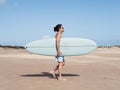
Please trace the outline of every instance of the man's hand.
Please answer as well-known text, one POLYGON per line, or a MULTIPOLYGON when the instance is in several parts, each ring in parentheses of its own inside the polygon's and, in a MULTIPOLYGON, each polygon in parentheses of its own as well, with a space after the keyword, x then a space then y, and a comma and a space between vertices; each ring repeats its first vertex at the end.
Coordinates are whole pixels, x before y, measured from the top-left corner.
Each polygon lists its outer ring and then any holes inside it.
POLYGON ((62 54, 59 50, 57 53, 57 56, 60 56, 62 54))

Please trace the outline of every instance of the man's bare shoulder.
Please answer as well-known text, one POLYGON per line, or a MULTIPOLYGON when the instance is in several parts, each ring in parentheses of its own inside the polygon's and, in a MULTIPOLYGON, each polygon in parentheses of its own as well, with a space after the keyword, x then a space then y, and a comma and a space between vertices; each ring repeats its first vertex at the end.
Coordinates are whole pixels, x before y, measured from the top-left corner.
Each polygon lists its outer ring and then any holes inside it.
POLYGON ((55 37, 56 38, 61 38, 61 34, 59 33, 57 33, 55 37))

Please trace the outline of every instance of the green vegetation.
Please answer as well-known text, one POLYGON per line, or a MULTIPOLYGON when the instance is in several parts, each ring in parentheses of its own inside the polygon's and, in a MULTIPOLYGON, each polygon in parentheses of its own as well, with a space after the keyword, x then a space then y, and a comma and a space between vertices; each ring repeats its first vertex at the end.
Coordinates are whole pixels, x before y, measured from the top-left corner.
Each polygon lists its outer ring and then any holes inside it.
POLYGON ((19 49, 24 49, 24 47, 22 46, 4 46, 0 45, 0 47, 4 48, 8 48, 19 49))
POLYGON ((98 46, 98 48, 114 48, 115 47, 120 48, 120 45, 116 45, 114 46, 98 46))

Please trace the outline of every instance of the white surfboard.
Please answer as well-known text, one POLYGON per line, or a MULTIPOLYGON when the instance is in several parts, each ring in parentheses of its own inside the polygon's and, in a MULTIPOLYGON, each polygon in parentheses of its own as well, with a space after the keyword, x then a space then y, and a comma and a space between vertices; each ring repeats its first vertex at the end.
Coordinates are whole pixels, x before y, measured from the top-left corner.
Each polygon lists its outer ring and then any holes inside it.
MULTIPOLYGON (((80 38, 61 38, 60 45, 60 49, 61 51, 63 56, 76 56, 85 54, 89 53, 93 51, 97 48, 97 46, 95 42, 91 40, 80 38)), ((51 38, 53 39, 46 39, 33 41, 29 43, 25 46, 26 50, 34 54, 37 54, 51 56, 55 56, 57 55, 55 43, 55 38, 51 38)))

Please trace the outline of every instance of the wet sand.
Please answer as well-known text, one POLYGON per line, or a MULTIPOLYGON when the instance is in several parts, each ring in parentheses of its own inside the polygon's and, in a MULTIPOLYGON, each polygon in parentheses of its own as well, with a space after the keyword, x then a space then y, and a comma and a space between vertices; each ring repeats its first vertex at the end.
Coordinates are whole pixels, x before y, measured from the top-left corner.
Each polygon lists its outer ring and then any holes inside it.
POLYGON ((79 56, 65 57, 66 64, 65 65, 63 69, 63 77, 67 79, 68 80, 63 81, 59 81, 55 79, 53 79, 51 74, 49 74, 49 71, 54 68, 57 64, 54 57, 47 56, 43 56, 31 54, 26 51, 22 49, 1 48, 0 49, 0 90, 120 90, 120 48, 99 48, 95 51, 89 54, 81 56, 79 56))

